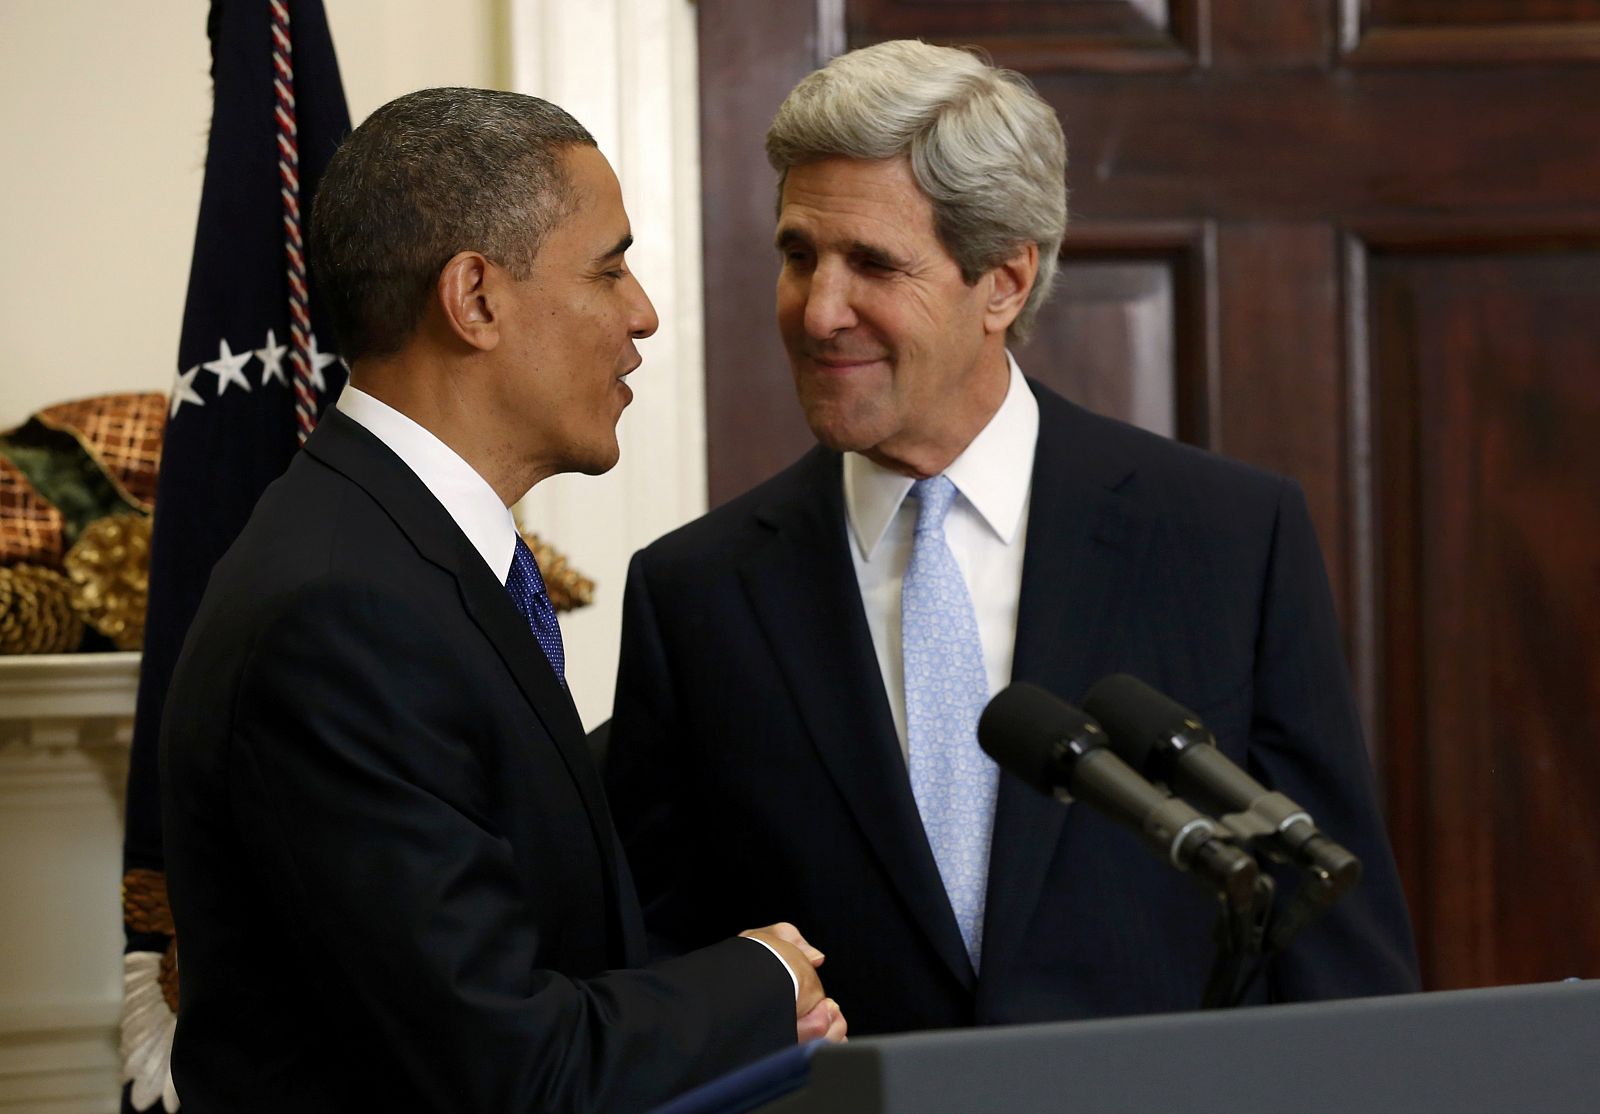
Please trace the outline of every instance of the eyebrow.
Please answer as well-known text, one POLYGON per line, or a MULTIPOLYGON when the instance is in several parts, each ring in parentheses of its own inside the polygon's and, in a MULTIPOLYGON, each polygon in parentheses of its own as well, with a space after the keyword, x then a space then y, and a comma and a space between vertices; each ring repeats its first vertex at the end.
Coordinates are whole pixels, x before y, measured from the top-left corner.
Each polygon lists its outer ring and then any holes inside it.
POLYGON ((627 232, 609 249, 596 256, 593 262, 600 263, 623 254, 634 244, 634 238, 631 232, 627 232))
MULTIPOLYGON (((845 245, 845 250, 848 255, 895 268, 902 268, 908 265, 908 261, 885 248, 881 246, 853 239, 845 245)), ((782 251, 796 247, 811 247, 812 243, 809 237, 798 230, 791 228, 783 228, 778 231, 775 242, 776 249, 782 251)))
POLYGON ((865 259, 873 263, 898 269, 907 266, 907 261, 893 253, 883 247, 858 241, 852 241, 849 245, 849 253, 853 256, 865 259))
POLYGON ((793 228, 780 228, 775 240, 775 248, 780 251, 791 247, 802 246, 809 246, 810 242, 808 237, 793 228))

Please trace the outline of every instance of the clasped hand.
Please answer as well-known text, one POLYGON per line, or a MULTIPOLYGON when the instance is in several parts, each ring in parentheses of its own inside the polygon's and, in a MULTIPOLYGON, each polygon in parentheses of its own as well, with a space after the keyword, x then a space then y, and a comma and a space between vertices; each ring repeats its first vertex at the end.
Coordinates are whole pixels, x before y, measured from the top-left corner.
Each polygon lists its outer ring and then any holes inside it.
POLYGON ((837 1043, 846 1039, 847 1023, 837 1003, 826 995, 816 970, 825 960, 824 954, 809 944, 794 925, 785 921, 762 928, 747 930, 741 936, 757 939, 771 947, 787 965, 797 980, 798 990, 796 1002, 797 1039, 801 1044, 820 1037, 837 1043))

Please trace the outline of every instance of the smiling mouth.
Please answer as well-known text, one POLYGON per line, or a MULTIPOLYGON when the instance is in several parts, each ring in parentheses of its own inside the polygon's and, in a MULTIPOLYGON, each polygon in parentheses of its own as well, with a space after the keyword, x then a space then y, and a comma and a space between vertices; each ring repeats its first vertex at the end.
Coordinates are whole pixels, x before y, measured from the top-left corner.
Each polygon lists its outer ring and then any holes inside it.
POLYGON ((825 356, 815 355, 810 357, 812 363, 820 368, 828 370, 848 370, 852 368, 883 362, 885 357, 881 355, 861 356, 825 356))

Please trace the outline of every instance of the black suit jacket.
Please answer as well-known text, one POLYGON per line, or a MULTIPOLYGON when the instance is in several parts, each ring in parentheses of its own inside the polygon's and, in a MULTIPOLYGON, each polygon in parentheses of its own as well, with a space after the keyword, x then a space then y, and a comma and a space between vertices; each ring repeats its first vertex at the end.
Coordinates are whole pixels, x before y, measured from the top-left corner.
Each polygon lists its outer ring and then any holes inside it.
POLYGON ((181 949, 181 1005, 172 1070, 186 1112, 315 1110, 540 1111, 636 1110, 794 1039, 793 988, 783 967, 756 943, 736 939, 646 970, 619 970, 645 960, 638 907, 576 712, 503 587, 423 483, 363 427, 332 411, 284 476, 266 492, 239 540, 216 568, 176 669, 164 716, 161 760, 168 878, 181 949))
MULTIPOLYGON (((829 957, 822 973, 856 1034, 1183 1009, 1198 1006, 1211 956, 1212 899, 1085 805, 1061 806, 1005 774, 1000 781, 979 978, 966 956, 914 804, 847 547, 840 455, 817 448, 775 479, 641 551, 631 567, 607 775, 612 804, 645 901, 647 923, 664 949, 701 944, 739 923, 789 918, 829 957)), ((1301 493, 1292 483, 1085 412, 1035 384, 1041 419, 1028 520, 1013 673, 1077 704, 1090 684, 1112 671, 1133 672, 1201 713, 1232 759, 1309 809, 1323 829, 1363 858, 1367 875, 1358 889, 1275 964, 1257 999, 1304 999, 1405 991, 1418 985, 1411 933, 1352 704, 1321 558, 1301 493)))

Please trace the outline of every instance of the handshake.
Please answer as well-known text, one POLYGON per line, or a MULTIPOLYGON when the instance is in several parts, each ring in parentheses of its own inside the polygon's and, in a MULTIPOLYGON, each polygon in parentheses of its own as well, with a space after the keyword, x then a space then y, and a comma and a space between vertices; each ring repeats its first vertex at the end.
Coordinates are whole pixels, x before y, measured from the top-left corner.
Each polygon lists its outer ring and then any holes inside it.
POLYGON ((793 924, 780 922, 763 928, 747 930, 739 935, 765 943, 785 964, 797 982, 796 1009, 798 1043, 804 1043, 819 1038, 840 1042, 846 1039, 847 1023, 836 1002, 826 996, 816 969, 824 962, 824 954, 809 944, 793 924))

